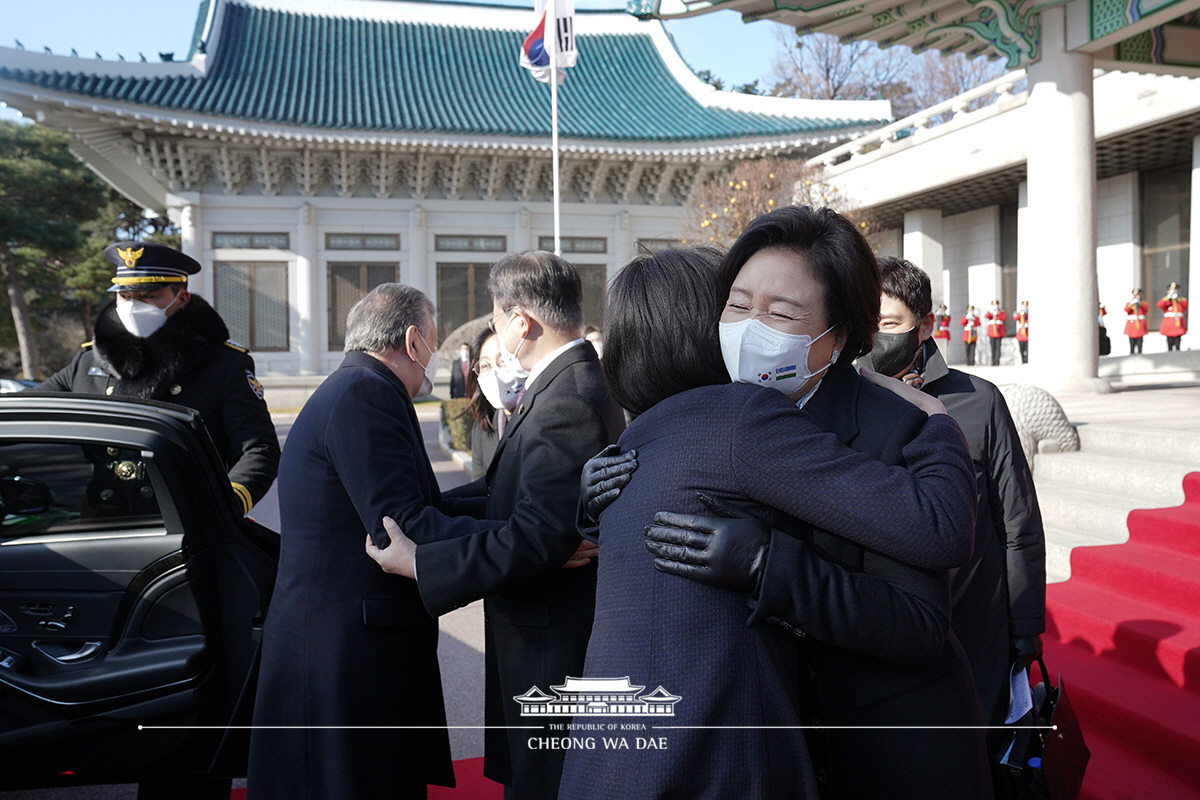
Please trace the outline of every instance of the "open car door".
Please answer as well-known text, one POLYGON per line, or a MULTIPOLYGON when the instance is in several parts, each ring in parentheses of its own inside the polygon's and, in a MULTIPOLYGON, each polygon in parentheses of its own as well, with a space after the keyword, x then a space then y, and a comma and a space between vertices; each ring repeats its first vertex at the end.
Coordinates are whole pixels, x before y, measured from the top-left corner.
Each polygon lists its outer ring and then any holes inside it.
POLYGON ((0 399, 0 789, 229 776, 244 768, 245 752, 213 762, 224 732, 244 696, 277 564, 278 535, 244 518, 216 452, 195 411, 159 403, 44 395, 0 399))

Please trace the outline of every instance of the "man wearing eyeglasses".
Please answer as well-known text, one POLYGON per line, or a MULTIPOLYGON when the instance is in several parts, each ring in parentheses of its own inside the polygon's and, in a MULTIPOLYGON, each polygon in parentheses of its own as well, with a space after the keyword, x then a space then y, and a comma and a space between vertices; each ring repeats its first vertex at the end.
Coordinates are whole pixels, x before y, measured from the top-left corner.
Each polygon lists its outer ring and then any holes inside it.
POLYGON ((523 717, 515 697, 538 685, 544 692, 582 674, 593 615, 596 578, 595 547, 580 540, 575 518, 582 467, 589 458, 617 439, 625 426, 623 412, 609 394, 595 349, 582 336, 581 285, 577 271, 561 258, 543 250, 507 256, 492 268, 488 285, 495 301, 491 326, 496 332, 508 377, 525 383, 484 480, 463 488, 462 493, 487 492, 486 518, 510 520, 504 529, 415 545, 387 520, 392 545, 381 551, 368 542, 367 551, 388 571, 416 578, 423 605, 436 616, 485 597, 485 725, 513 727, 485 730, 485 776, 511 787, 505 795, 517 799, 556 799, 564 751, 529 747, 530 732, 516 726, 565 721, 561 718, 523 717))

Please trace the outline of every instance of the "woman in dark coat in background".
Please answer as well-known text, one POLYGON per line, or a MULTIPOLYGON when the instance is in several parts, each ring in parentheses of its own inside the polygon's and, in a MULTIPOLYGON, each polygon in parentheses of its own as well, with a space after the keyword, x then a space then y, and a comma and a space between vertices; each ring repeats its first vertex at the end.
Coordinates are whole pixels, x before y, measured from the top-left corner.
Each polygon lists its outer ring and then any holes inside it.
MULTIPOLYGON (((866 545, 888 548, 896 529, 925 531, 933 538, 970 541, 974 487, 969 456, 957 426, 925 398, 894 381, 895 390, 933 413, 907 451, 909 470, 887 467, 836 443, 781 393, 728 382, 715 324, 726 294, 716 287, 719 252, 688 248, 639 257, 619 273, 608 291, 604 368, 615 397, 635 418, 620 440, 621 449, 637 451, 640 467, 619 498, 603 515, 595 620, 584 673, 591 679, 627 679, 643 696, 661 689, 677 697, 671 717, 626 716, 647 729, 606 737, 629 745, 606 746, 602 734, 570 734, 578 740, 591 736, 596 748, 569 748, 559 798, 816 798, 817 790, 803 735, 797 693, 801 681, 795 635, 779 626, 746 626, 745 595, 656 572, 643 547, 643 530, 659 508, 698 513, 717 506, 777 526, 794 517, 835 530, 866 545), (878 514, 879 496, 887 497, 888 515, 878 514)), ((795 550, 835 605, 849 598, 867 598, 873 618, 861 622, 898 647, 936 652, 942 645, 949 622, 947 593, 910 594, 877 577, 853 573, 806 553, 798 541, 795 550)))

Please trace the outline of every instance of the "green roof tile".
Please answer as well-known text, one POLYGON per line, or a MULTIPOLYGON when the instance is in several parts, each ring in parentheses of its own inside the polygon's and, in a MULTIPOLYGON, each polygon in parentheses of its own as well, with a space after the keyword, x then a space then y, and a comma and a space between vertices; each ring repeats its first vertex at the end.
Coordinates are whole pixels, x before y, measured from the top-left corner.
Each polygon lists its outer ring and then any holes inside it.
MULTIPOLYGON (((545 138, 550 136, 549 86, 536 82, 517 62, 524 34, 519 31, 306 15, 231 3, 226 6, 216 53, 210 51, 206 76, 120 77, 0 68, 0 77, 74 94, 153 107, 257 122, 331 130, 392 131, 545 138)), ((586 34, 578 36, 579 65, 571 69, 560 94, 560 134, 563 138, 623 142, 687 142, 813 134, 886 122, 882 120, 821 119, 767 115, 700 105, 672 76, 648 34, 586 34)), ((198 31, 205 21, 205 0, 198 19, 198 31)))

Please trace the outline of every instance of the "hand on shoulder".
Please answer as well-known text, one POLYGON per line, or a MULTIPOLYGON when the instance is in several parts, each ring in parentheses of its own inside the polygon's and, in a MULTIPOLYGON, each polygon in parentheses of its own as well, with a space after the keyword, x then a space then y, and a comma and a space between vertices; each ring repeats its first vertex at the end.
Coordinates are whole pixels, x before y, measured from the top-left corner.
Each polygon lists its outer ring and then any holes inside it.
POLYGON ((930 416, 947 413, 943 404, 937 398, 927 394, 899 380, 885 376, 863 367, 858 367, 859 374, 871 383, 891 391, 918 408, 930 416))

